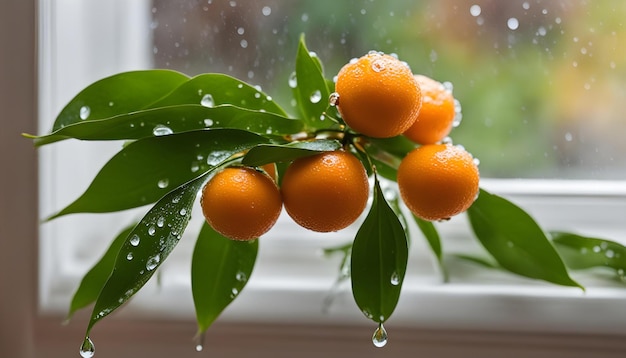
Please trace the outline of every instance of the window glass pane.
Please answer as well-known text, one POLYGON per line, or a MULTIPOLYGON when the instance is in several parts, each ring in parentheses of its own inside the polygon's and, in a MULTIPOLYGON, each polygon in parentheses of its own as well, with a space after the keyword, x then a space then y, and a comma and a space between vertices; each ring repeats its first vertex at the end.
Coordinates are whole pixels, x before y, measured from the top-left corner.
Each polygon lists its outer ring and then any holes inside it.
POLYGON ((626 127, 623 114, 626 109, 626 30, 623 22, 626 17, 626 1, 608 1, 557 0, 507 1, 481 0, 470 2, 452 0, 408 1, 369 0, 365 1, 277 1, 196 0, 178 1, 154 0, 152 9, 153 53, 156 67, 177 69, 190 75, 206 72, 223 72, 261 86, 287 108, 290 101, 287 80, 292 69, 299 35, 305 33, 310 49, 316 52, 325 64, 327 77, 335 75, 344 63, 373 49, 396 54, 410 65, 414 71, 454 84, 454 94, 463 106, 463 123, 451 133, 452 139, 465 147, 481 160, 482 177, 622 179, 626 171, 626 142, 621 139, 626 127))

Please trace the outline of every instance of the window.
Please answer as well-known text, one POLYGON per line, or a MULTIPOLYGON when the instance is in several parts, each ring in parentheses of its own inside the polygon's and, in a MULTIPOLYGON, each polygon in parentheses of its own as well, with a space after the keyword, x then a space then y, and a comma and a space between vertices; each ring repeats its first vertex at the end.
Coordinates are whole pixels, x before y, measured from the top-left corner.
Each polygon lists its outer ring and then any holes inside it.
MULTIPOLYGON (((60 0, 41 3, 40 132, 46 132, 63 105, 82 88, 95 80, 121 71, 153 67, 173 68, 192 75, 202 72, 224 72, 258 85, 288 104, 288 79, 299 34, 305 32, 310 45, 327 64, 326 74, 336 72, 344 62, 373 48, 395 53, 412 64, 413 69, 454 84, 455 93, 463 106, 464 122, 451 135, 481 159, 484 187, 506 196, 527 209, 547 228, 564 229, 620 240, 626 231, 621 219, 626 208, 626 151, 621 137, 626 125, 622 117, 626 89, 622 79, 626 64, 621 44, 626 36, 622 20, 626 10, 622 2, 546 1, 478 1, 471 3, 452 1, 395 2, 381 1, 343 2, 220 1, 186 2, 150 1, 83 3, 60 0)), ((536 330, 575 333, 609 334, 626 329, 626 319, 612 312, 623 311, 626 293, 621 285, 584 276, 590 292, 541 284, 450 259, 452 284, 442 285, 425 245, 417 238, 413 239, 407 279, 398 309, 392 320, 402 325, 447 329, 536 330)), ((283 219, 262 244, 255 272, 245 291, 226 312, 223 319, 283 322, 364 322, 345 286, 339 290, 327 316, 319 314, 337 273, 338 257, 324 258, 320 249, 351 239, 351 231, 327 235, 311 234, 283 219)), ((63 314, 83 273, 99 258, 116 231, 126 225, 129 216, 142 214, 142 209, 115 215, 72 215, 41 226, 40 305, 44 312, 63 314)), ((88 144, 67 141, 40 150, 40 205, 42 218, 59 209, 82 193, 102 164, 116 152, 120 143, 88 144)), ((162 288, 151 281, 124 311, 131 315, 194 318, 187 268, 194 238, 192 234, 176 248, 161 271, 162 288)), ((462 217, 440 225, 446 252, 481 252, 477 244, 468 238, 469 228, 462 217)), ((198 222, 197 216, 187 230, 192 233, 198 222)))

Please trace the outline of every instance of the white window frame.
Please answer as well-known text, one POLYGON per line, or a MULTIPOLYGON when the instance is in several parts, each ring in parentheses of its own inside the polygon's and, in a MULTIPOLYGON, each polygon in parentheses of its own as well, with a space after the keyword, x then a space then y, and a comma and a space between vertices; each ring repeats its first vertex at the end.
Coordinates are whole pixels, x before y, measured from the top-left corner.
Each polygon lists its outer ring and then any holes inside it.
MULTIPOLYGON (((483 331, 500 331, 511 334, 503 340, 518 342, 517 349, 533 351, 515 338, 532 336, 536 344, 573 353, 578 349, 564 346, 569 336, 604 343, 607 354, 625 347, 618 341, 606 337, 626 333, 626 317, 621 314, 626 306, 626 289, 600 284, 587 275, 575 275, 585 279, 589 292, 539 283, 463 264, 452 262, 466 277, 454 277, 451 284, 441 284, 428 251, 422 240, 417 236, 413 241, 409 270, 398 309, 389 322, 400 330, 443 330, 452 342, 461 342, 483 331), (564 338, 541 343, 541 334, 555 333, 564 338)), ((354 325, 375 328, 361 314, 353 303, 348 286, 340 290, 328 314, 320 315, 321 306, 335 277, 338 260, 320 257, 320 248, 335 244, 338 236, 350 237, 349 233, 318 235, 303 231, 283 218, 278 227, 262 242, 256 271, 242 294, 220 319, 227 327, 235 327, 241 322, 293 324, 354 325)), ((620 214, 626 212, 626 185, 622 182, 587 181, 484 180, 480 183, 484 188, 508 197, 532 213, 543 226, 549 229, 563 229, 615 239, 624 238, 625 228, 620 214)), ((145 59, 124 59, 134 48, 126 35, 118 38, 120 47, 112 59, 74 55, 76 61, 86 62, 65 67, 60 54, 50 47, 50 37, 59 34, 49 29, 53 26, 46 14, 64 1, 41 1, 40 5, 39 106, 41 133, 50 129, 51 119, 68 99, 65 95, 74 94, 88 84, 106 75, 146 65, 145 59), (59 95, 59 78, 63 78, 64 96, 59 95), (101 63, 117 64, 106 69, 101 63)), ((93 255, 76 265, 67 265, 64 248, 57 245, 73 233, 67 227, 68 217, 41 226, 38 308, 41 316, 60 318, 65 314, 72 292, 84 271, 78 271, 77 267, 87 268, 99 255, 93 255)), ((95 172, 82 174, 70 182, 58 183, 66 156, 72 164, 90 162, 94 171, 112 155, 112 147, 81 143, 61 143, 39 150, 39 167, 40 217, 46 216, 65 205, 83 191, 95 172), (99 156, 86 155, 87 147, 102 149, 99 156)), ((174 263, 163 270, 163 285, 160 289, 151 283, 118 315, 119 320, 132 327, 128 320, 165 319, 193 324, 193 306, 189 289, 188 268, 184 263, 190 256, 190 246, 177 248, 168 261, 174 263)), ((460 217, 440 226, 446 251, 479 250, 464 219, 460 217)), ((81 216, 76 219, 86 225, 114 228, 120 217, 81 216)), ((107 32, 106 12, 98 12, 101 23, 98 31, 107 32)), ((41 326, 49 330, 54 329, 49 319, 38 318, 41 326)), ((128 12, 120 9, 115 15, 118 26, 128 12)), ((118 342, 143 344, 117 335, 118 342)), ((74 53, 87 54, 89 50, 79 48, 74 53)), ((435 339, 432 347, 446 344, 435 339)), ((72 46, 89 44, 75 41, 72 46)), ((483 337, 484 343, 495 342, 483 337)), ((257 332, 243 330, 252 336, 257 332)), ((40 328, 37 338, 44 336, 40 328)), ((102 250, 109 243, 99 244, 102 250)), ((81 332, 79 326, 71 332, 81 332)), ((87 30, 74 33, 89 34, 87 30)))

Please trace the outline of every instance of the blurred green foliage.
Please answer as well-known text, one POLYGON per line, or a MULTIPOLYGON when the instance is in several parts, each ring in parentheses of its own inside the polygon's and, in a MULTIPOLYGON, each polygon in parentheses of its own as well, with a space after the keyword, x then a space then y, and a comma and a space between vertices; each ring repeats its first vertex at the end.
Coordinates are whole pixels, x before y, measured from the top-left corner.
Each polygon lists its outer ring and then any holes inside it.
POLYGON ((626 52, 620 44, 626 43, 626 31, 622 23, 626 15, 626 2, 617 0, 594 2, 575 0, 556 0, 510 1, 478 0, 471 2, 448 0, 413 1, 364 0, 356 1, 287 1, 273 0, 250 2, 221 0, 177 2, 153 0, 155 67, 175 68, 191 75, 203 72, 223 72, 259 85, 289 109, 290 90, 287 85, 300 33, 306 33, 309 49, 316 52, 326 66, 325 75, 331 79, 346 62, 373 49, 396 54, 416 72, 454 84, 454 94, 463 106, 463 123, 450 134, 454 141, 462 144, 481 160, 481 174, 486 177, 621 179, 626 172, 626 146, 620 134, 626 130, 626 121, 620 117, 626 106, 626 87, 618 79, 624 77, 626 70, 626 52))

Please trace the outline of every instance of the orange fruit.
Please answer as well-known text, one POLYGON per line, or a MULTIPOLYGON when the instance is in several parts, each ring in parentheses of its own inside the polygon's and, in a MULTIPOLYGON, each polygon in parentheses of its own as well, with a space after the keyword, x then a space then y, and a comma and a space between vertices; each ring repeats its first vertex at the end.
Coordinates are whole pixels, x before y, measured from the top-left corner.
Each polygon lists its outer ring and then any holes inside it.
POLYGON ((439 142, 449 134, 452 129, 454 120, 456 115, 455 101, 451 91, 444 87, 442 83, 422 75, 414 75, 420 86, 422 93, 422 106, 415 122, 404 134, 408 138, 412 141, 421 144, 433 144, 439 142))
POLYGON ((227 167, 213 176, 203 188, 201 199, 201 205, 204 216, 211 227, 224 236, 236 240, 251 240, 257 238, 270 230, 277 220, 282 209, 282 201, 280 192, 274 181, 267 175, 250 167, 227 167))
POLYGON ((401 196, 405 204, 416 216, 429 221, 438 220, 445 220, 468 209, 474 201, 479 191, 479 171, 472 155, 460 147, 446 144, 431 144, 422 146, 408 153, 401 162, 397 174, 397 182, 401 196))
POLYGON ((420 88, 409 67, 395 57, 377 52, 371 52, 366 55, 345 65, 338 73, 335 89, 338 95, 337 106, 338 110, 346 124, 354 130, 367 136, 379 138, 387 138, 402 134, 415 122, 421 106, 421 93, 420 88))
POLYGON ((353 223, 365 209, 369 193, 369 184, 365 169, 360 161, 353 155, 344 151, 331 151, 296 159, 289 165, 282 178, 281 191, 285 208, 289 216, 302 227, 318 232, 326 232, 337 231, 346 227, 353 223))

